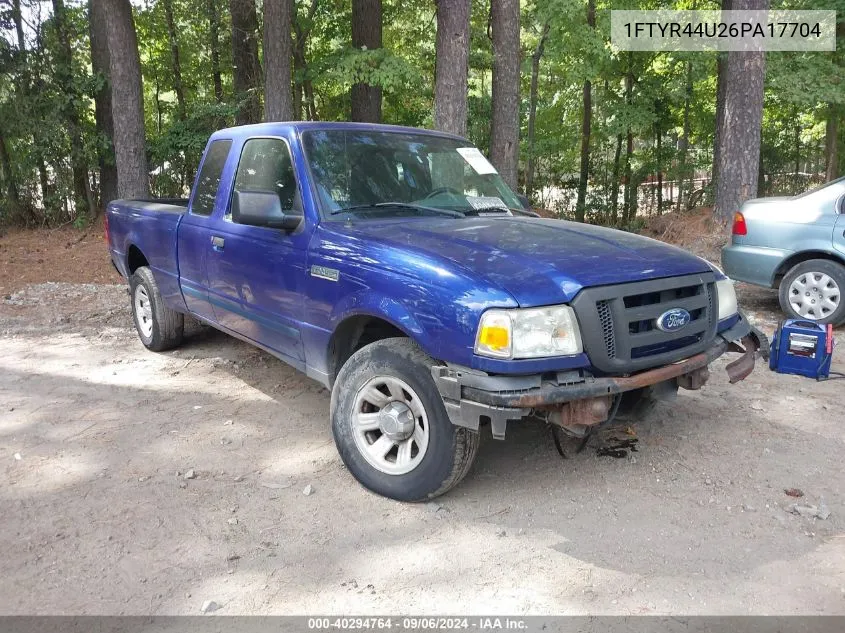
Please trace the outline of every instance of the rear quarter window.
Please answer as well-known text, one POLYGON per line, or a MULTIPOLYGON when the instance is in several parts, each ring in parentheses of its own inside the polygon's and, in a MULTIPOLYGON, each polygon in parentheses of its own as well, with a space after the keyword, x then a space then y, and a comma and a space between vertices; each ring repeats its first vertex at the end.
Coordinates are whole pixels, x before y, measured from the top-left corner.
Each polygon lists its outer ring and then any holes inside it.
POLYGON ((213 212, 214 204, 219 186, 223 169, 232 144, 232 140, 219 140, 211 143, 206 153, 198 179, 192 203, 191 212, 198 215, 208 216, 213 212))

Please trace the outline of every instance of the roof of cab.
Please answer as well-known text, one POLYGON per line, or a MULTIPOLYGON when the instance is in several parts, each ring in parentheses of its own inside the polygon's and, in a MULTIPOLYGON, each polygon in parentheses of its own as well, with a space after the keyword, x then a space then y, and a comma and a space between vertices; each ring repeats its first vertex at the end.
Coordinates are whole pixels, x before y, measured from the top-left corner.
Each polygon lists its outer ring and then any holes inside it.
POLYGON ((353 130, 379 132, 410 133, 452 138, 457 140, 466 141, 463 137, 435 130, 383 124, 348 122, 296 121, 292 122, 273 122, 239 126, 222 129, 212 134, 212 139, 237 138, 266 135, 282 135, 293 129, 296 133, 312 130, 353 130))

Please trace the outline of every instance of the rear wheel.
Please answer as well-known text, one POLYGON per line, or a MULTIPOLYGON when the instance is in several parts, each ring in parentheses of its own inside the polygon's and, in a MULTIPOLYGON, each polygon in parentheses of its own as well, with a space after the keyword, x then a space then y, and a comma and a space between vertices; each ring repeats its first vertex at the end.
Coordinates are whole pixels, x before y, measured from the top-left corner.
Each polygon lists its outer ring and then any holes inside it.
POLYGON ((780 284, 779 291, 779 298, 782 309, 789 317, 825 323, 839 324, 845 320, 845 303, 841 295, 845 288, 845 267, 836 262, 828 260, 809 260, 798 264, 787 272, 780 284))
POLYGON ((159 288, 151 271, 147 266, 137 268, 130 280, 130 292, 133 316, 136 329, 143 344, 152 351, 164 351, 178 346, 182 340, 184 329, 184 315, 169 308, 164 304, 159 288))
POLYGON ((332 390, 331 413, 333 434, 341 458, 354 477, 369 490, 396 500, 416 502, 439 496, 458 484, 467 473, 477 453, 479 436, 470 430, 452 425, 430 373, 434 361, 408 338, 391 338, 372 343, 357 351, 341 368, 332 390))

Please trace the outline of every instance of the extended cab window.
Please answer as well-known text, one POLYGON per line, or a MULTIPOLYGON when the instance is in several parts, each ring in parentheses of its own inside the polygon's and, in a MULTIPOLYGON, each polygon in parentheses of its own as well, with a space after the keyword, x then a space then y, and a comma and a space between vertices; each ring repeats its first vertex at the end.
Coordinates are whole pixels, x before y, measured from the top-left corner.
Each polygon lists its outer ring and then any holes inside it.
POLYGON ((211 143, 201 169, 191 209, 194 214, 210 216, 213 211, 214 204, 222 173, 232 142, 231 140, 219 140, 211 143))
MULTIPOLYGON (((237 170, 234 188, 234 192, 273 192, 279 196, 282 210, 291 210, 295 208, 297 187, 291 157, 287 144, 282 139, 259 138, 249 140, 244 144, 237 170)), ((226 215, 231 215, 231 207, 226 215)))

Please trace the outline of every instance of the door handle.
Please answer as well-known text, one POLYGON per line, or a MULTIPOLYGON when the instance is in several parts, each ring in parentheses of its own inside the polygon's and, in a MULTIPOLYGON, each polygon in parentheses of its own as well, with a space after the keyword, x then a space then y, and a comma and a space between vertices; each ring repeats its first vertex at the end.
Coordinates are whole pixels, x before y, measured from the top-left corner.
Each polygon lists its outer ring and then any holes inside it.
POLYGON ((211 242, 213 250, 220 252, 224 251, 225 242, 224 238, 217 236, 211 236, 211 242))

